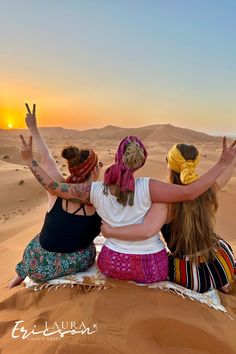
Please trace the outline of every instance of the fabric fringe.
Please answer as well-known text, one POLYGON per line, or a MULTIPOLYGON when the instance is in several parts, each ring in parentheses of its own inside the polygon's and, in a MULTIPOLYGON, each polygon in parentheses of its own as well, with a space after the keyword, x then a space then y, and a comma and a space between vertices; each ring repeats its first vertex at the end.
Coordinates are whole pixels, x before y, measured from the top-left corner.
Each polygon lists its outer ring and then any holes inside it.
POLYGON ((56 290, 60 288, 76 288, 86 293, 96 290, 100 291, 101 290, 105 290, 110 288, 114 286, 115 285, 107 286, 109 285, 97 284, 91 284, 81 283, 67 282, 69 283, 53 284, 46 283, 40 284, 38 284, 33 287, 33 289, 35 292, 47 289, 49 291, 48 292, 52 290, 56 290))
POLYGON ((220 311, 224 313, 229 319, 234 320, 227 312, 225 308, 222 304, 220 298, 216 289, 213 289, 205 293, 196 293, 198 292, 183 287, 177 284, 172 283, 168 281, 162 281, 164 282, 155 283, 151 285, 147 286, 150 288, 158 288, 161 290, 175 294, 183 298, 183 299, 188 298, 192 301, 197 301, 206 305, 218 311, 220 311))

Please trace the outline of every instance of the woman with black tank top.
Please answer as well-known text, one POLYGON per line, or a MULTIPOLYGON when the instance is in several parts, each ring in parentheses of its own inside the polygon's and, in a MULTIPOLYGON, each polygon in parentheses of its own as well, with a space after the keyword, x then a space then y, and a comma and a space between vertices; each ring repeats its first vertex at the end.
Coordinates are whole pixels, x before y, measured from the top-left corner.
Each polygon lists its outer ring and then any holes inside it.
MULTIPOLYGON (((21 262, 17 264, 16 269, 17 276, 8 284, 10 288, 20 284, 27 275, 36 282, 43 282, 63 276, 86 270, 94 263, 96 255, 96 250, 93 240, 100 232, 101 220, 94 208, 90 203, 83 203, 78 200, 65 200, 48 193, 48 199, 49 203, 43 226, 41 232, 27 245, 21 262)), ((88 181, 96 181, 99 175, 98 158, 93 150, 78 149, 77 147, 71 146, 62 150, 62 156, 67 160, 70 173, 70 175, 66 180, 67 183, 78 183, 88 181)), ((35 142, 37 149, 41 156, 41 160, 44 167, 53 178, 58 182, 65 182, 64 178, 59 171, 55 162, 37 127, 35 111, 35 105, 34 105, 32 114, 28 105, 26 105, 28 112, 26 116, 26 123, 35 142)))

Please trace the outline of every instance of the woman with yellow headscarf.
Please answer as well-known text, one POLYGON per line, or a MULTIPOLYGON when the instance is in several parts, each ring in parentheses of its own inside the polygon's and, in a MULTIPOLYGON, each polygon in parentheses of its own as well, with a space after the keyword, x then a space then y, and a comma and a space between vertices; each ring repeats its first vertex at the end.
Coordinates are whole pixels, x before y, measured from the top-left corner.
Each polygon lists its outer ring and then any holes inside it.
MULTIPOLYGON (((215 213, 218 207, 217 194, 229 180, 233 172, 236 165, 236 158, 232 163, 220 176, 214 186, 195 200, 170 204, 168 208, 168 214, 165 221, 165 225, 161 229, 163 235, 170 251, 169 260, 169 279, 187 288, 200 292, 205 292, 212 288, 216 288, 228 293, 230 289, 230 283, 234 276, 235 270, 235 260, 231 247, 221 238, 217 234, 214 230, 215 213)), ((187 185, 194 182, 199 178, 196 168, 200 160, 200 156, 198 151, 194 145, 179 144, 173 146, 169 151, 166 159, 169 172, 168 178, 170 183, 181 185, 187 185)), ((157 219, 160 217, 154 213, 154 204, 146 216, 142 226, 138 228, 134 225, 121 228, 112 228, 103 222, 102 231, 105 236, 114 237, 124 237, 131 240, 135 237, 143 235, 150 237, 155 230, 152 230, 152 225, 157 225, 157 219)))

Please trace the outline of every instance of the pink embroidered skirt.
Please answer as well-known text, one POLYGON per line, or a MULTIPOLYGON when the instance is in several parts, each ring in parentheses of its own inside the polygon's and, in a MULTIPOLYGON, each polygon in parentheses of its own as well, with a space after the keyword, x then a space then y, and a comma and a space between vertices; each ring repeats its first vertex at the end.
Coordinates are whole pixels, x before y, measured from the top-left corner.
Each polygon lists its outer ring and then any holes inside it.
POLYGON ((112 250, 105 246, 103 246, 101 251, 98 257, 97 263, 100 270, 104 275, 117 279, 122 280, 132 280, 138 282, 147 283, 151 283, 166 280, 168 275, 168 258, 167 253, 165 248, 159 252, 150 254, 132 254, 120 253, 112 250))

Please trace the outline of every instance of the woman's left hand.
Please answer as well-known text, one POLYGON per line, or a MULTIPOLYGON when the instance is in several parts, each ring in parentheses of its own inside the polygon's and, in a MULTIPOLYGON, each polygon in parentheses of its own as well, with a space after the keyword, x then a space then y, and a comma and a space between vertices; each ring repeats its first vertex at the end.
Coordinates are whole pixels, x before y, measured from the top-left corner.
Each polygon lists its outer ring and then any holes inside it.
POLYGON ((109 238, 112 237, 112 229, 113 229, 109 224, 102 220, 101 231, 103 235, 105 238, 109 238))
POLYGON ((24 161, 32 161, 33 159, 32 142, 32 136, 30 136, 28 144, 22 135, 20 135, 21 141, 22 141, 21 152, 21 156, 24 161))

